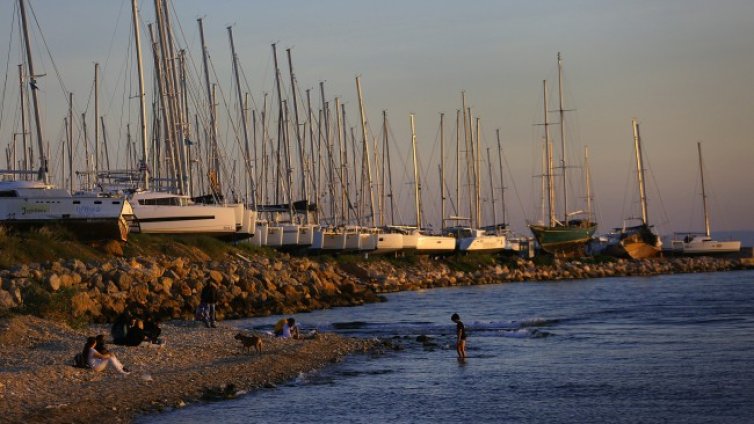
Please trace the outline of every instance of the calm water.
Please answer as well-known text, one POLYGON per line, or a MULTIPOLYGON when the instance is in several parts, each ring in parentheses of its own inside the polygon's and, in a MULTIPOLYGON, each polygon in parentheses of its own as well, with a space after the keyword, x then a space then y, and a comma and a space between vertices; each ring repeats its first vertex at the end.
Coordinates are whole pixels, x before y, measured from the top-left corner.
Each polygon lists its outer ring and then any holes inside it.
MULTIPOLYGON (((197 404, 180 410, 142 418, 141 423, 295 423, 472 422, 665 423, 754 422, 754 271, 664 276, 648 278, 620 278, 562 282, 518 283, 391 294, 387 303, 315 312, 296 316, 304 327, 364 337, 390 338, 404 348, 378 356, 357 355, 319 372, 303 375, 287 385, 251 393, 233 401, 197 404), (455 358, 452 312, 458 312, 469 330, 467 362, 459 363, 455 358), (417 335, 429 335, 437 346, 424 346, 415 340, 417 335)), ((236 322, 246 328, 269 329, 278 316, 236 322)))

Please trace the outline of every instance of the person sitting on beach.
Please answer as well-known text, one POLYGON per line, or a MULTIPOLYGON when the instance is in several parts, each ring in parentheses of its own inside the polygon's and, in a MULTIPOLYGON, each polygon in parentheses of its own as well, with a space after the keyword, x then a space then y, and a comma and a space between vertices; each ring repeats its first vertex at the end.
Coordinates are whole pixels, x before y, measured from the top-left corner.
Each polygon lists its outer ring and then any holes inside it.
POLYGON ((161 344, 163 341, 159 339, 162 329, 158 326, 162 321, 158 318, 154 318, 150 315, 147 315, 143 322, 143 332, 145 336, 151 343, 156 344, 161 344))
POLYGON ((88 337, 84 347, 83 354, 87 359, 87 363, 91 369, 98 372, 102 372, 110 365, 123 375, 131 374, 129 370, 125 368, 113 353, 108 353, 102 354, 95 349, 97 342, 97 337, 88 337))
POLYGON ((281 332, 280 337, 282 338, 289 339, 287 338, 299 339, 299 329, 294 318, 291 317, 284 321, 281 332))
POLYGON ((109 350, 107 349, 105 339, 103 334, 99 334, 94 338, 96 339, 95 350, 101 354, 105 354, 109 353, 109 350))
POLYGON ((113 343, 119 345, 125 344, 125 341, 129 326, 133 318, 130 312, 126 310, 117 317, 111 329, 111 334, 113 339, 113 343))

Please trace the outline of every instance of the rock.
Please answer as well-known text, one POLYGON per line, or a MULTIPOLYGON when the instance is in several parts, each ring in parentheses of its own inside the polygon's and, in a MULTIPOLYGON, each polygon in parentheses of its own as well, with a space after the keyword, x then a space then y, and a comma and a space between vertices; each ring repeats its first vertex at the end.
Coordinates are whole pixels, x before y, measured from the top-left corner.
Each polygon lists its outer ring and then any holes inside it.
POLYGON ((132 287, 133 279, 125 271, 119 270, 114 273, 112 277, 112 281, 123 291, 127 291, 132 287))
POLYGON ((17 305, 12 295, 8 291, 0 289, 0 309, 8 309, 16 307, 17 305))
POLYGON ((50 291, 55 292, 59 290, 61 286, 61 280, 59 276, 57 274, 53 273, 48 276, 46 280, 46 283, 50 291))
POLYGON ((218 271, 214 270, 210 270, 208 274, 210 279, 213 281, 217 284, 223 283, 222 282, 224 278, 222 273, 218 271))
POLYGON ((74 295, 71 299, 71 303, 72 313, 74 317, 81 317, 88 313, 93 316, 98 316, 101 310, 101 306, 93 301, 88 295, 87 293, 82 292, 74 295))

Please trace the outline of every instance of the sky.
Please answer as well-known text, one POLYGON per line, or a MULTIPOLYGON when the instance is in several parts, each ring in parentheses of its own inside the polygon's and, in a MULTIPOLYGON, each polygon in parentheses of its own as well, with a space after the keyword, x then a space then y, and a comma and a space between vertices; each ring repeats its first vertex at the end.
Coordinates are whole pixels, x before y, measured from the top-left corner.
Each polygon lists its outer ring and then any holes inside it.
MULTIPOLYGON (((260 107, 264 92, 273 93, 274 76, 270 43, 277 43, 280 66, 285 65, 285 49, 291 47, 299 86, 317 93, 319 82, 324 80, 327 97, 340 96, 348 107, 349 122, 358 127, 358 105, 354 77, 361 75, 367 119, 373 137, 381 137, 381 111, 387 110, 396 148, 394 168, 404 216, 411 221, 411 170, 402 171, 410 156, 409 113, 416 116, 426 219, 439 225, 439 196, 436 182, 439 159, 439 113, 446 115, 446 150, 454 147, 456 109, 460 108, 462 90, 475 116, 480 118, 482 151, 490 146, 497 166, 495 129, 499 129, 505 158, 506 209, 511 227, 524 233, 527 220, 537 220, 539 208, 540 166, 543 127, 542 81, 547 79, 552 99, 557 92, 557 52, 563 56, 566 113, 567 153, 575 168, 581 163, 584 145, 589 147, 592 192, 601 233, 638 214, 631 118, 639 119, 648 174, 649 219, 662 233, 703 229, 696 143, 702 141, 713 231, 754 230, 750 217, 754 206, 754 143, 750 132, 754 116, 754 3, 749 0, 639 0, 630 2, 609 0, 475 1, 320 1, 174 0, 174 8, 182 39, 196 67, 201 67, 197 17, 203 18, 207 43, 219 85, 231 93, 231 63, 226 26, 232 25, 237 52, 256 107, 260 107)), ((40 80, 47 139, 60 140, 67 90, 73 91, 78 113, 90 111, 94 61, 102 65, 101 105, 114 141, 122 145, 125 122, 136 122, 134 102, 122 93, 135 93, 134 67, 125 63, 132 54, 130 0, 29 0, 47 44, 35 41, 38 72, 48 74, 40 80)), ((6 89, 0 135, 4 141, 12 138, 16 112, 18 49, 18 32, 10 31, 15 2, 2 0, 0 10, 4 30, 0 34, 6 89)), ((140 2, 145 24, 154 21, 153 2, 140 2)), ((582 172, 572 167, 575 180, 582 172)), ((446 161, 455 162, 449 152, 446 161)))

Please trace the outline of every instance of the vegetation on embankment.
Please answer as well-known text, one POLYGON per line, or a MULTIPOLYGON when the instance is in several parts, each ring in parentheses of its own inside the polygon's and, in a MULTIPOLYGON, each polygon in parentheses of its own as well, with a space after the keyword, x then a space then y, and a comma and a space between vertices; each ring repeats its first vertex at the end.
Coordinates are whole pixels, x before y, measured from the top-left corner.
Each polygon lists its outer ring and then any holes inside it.
POLYGON ((557 280, 674 273, 719 271, 742 268, 741 261, 732 259, 692 258, 664 258, 640 261, 630 261, 604 257, 587 258, 566 262, 545 256, 527 260, 521 258, 486 255, 455 255, 442 258, 408 255, 400 257, 351 255, 331 256, 297 256, 242 244, 229 244, 209 237, 191 236, 160 236, 132 234, 126 244, 114 242, 96 244, 77 242, 66 232, 48 228, 15 234, 0 231, 0 315, 17 313, 34 315, 79 326, 92 322, 109 322, 135 303, 164 319, 191 319, 200 301, 200 293, 206 284, 215 283, 219 291, 218 314, 221 319, 294 313, 338 306, 350 306, 383 300, 380 293, 438 287, 524 281, 557 280))

